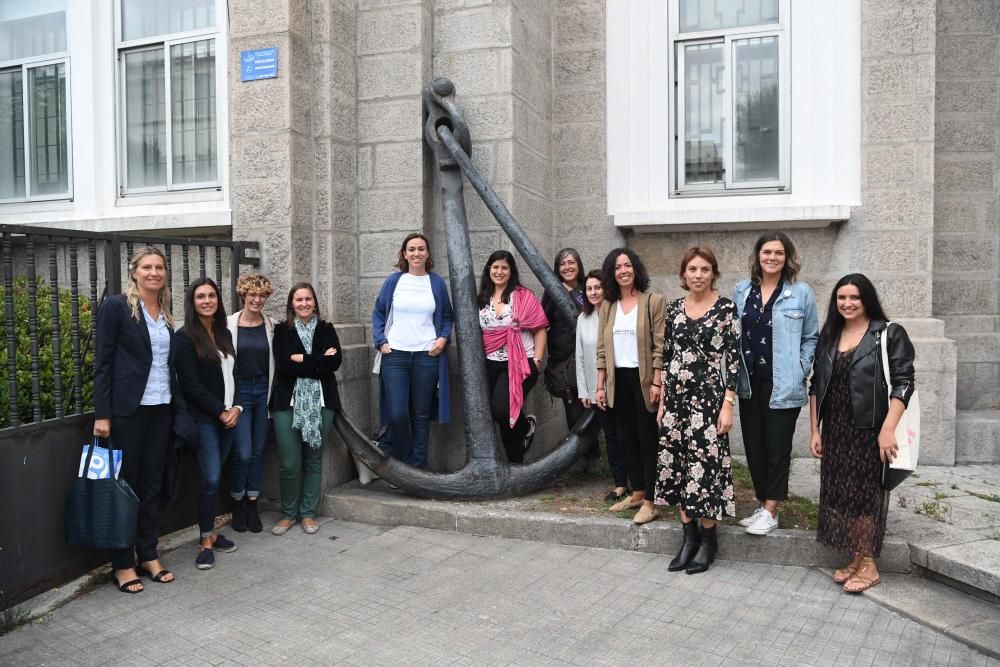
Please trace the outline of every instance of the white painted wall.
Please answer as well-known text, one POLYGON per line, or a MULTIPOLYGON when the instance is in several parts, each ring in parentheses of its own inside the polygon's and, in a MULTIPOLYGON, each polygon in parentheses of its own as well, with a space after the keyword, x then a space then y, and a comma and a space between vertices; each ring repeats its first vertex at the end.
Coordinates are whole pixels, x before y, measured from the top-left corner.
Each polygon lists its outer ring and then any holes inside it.
POLYGON ((167 193, 118 197, 117 158, 117 106, 114 2, 110 0, 74 1, 67 3, 67 39, 70 56, 69 73, 72 154, 73 200, 0 204, 0 224, 27 224, 103 232, 200 228, 229 228, 231 224, 228 184, 228 106, 226 25, 226 2, 217 2, 216 25, 220 27, 216 45, 218 150, 221 190, 167 193))
POLYGON ((860 206, 861 137, 860 76, 861 17, 859 0, 794 0, 790 9, 791 127, 790 191, 782 193, 706 196, 677 196, 672 192, 669 166, 675 157, 669 122, 674 110, 672 66, 668 37, 672 29, 669 6, 677 0, 608 0, 607 9, 608 213, 619 227, 629 227, 638 232, 698 228, 751 228, 756 224, 789 223, 797 227, 818 226, 849 218, 851 206, 860 206))

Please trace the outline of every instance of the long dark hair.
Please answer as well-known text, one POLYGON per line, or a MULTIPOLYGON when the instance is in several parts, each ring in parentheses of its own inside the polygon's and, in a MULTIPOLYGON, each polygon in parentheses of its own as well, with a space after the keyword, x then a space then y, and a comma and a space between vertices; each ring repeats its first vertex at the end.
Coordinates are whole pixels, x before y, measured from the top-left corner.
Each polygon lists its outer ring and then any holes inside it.
POLYGON ((294 324, 296 316, 293 306, 293 299, 295 292, 301 289, 307 289, 311 292, 314 302, 314 314, 317 320, 321 319, 318 299, 315 290, 311 283, 302 281, 292 286, 289 291, 286 303, 286 317, 285 324, 290 328, 294 328, 294 324))
POLYGON ((820 334, 818 345, 820 349, 827 349, 832 345, 836 345, 844 326, 844 319, 839 312, 837 306, 837 292, 841 287, 849 285, 857 287, 866 316, 871 320, 879 320, 888 321, 879 299, 878 294, 873 284, 865 275, 859 273, 847 274, 839 280, 833 288, 829 302, 826 320, 820 334))
POLYGON ((427 258, 425 261, 425 269, 430 272, 434 267, 434 263, 431 252, 430 243, 427 237, 422 233, 417 232, 407 235, 402 242, 395 267, 402 272, 408 272, 408 261, 406 260, 405 253, 407 245, 411 240, 418 239, 423 240, 427 248, 427 258))
POLYGON ((640 292, 645 292, 649 288, 650 280, 647 270, 638 255, 631 248, 619 247, 609 252, 602 265, 604 295, 606 300, 613 302, 618 301, 621 297, 620 289, 615 279, 615 264, 618 257, 623 254, 627 256, 632 265, 635 276, 634 282, 636 289, 640 292))
POLYGON ((200 277, 191 282, 185 296, 185 307, 184 328, 192 341, 198 358, 215 363, 221 363, 219 356, 220 351, 227 356, 234 356, 235 352, 227 326, 227 318, 225 309, 218 286, 210 277, 200 277), (215 314, 212 319, 212 334, 210 335, 196 312, 194 301, 195 290, 206 285, 210 286, 215 292, 218 306, 215 314))
POLYGON ((579 288, 582 284, 585 271, 580 255, 573 247, 568 247, 560 250, 556 253, 553 266, 553 271, 558 279, 562 280, 560 273, 560 264, 567 257, 573 257, 577 265, 576 287, 579 288))
POLYGON ((490 269, 492 264, 500 260, 506 261, 511 269, 509 281, 502 294, 502 301, 510 304, 510 296, 516 287, 520 286, 519 274, 514 257, 511 253, 505 250, 497 250, 490 255, 486 262, 481 275, 480 287, 478 295, 478 304, 481 309, 488 305, 495 290, 493 282, 490 276, 490 269))
POLYGON ((782 231, 773 231, 761 235, 755 243, 749 259, 749 268, 751 281, 755 284, 761 283, 763 271, 760 262, 759 255, 763 246, 768 242, 777 241, 782 243, 785 253, 785 263, 781 273, 784 281, 789 283, 794 282, 801 268, 801 264, 796 247, 789 237, 782 231))
POLYGON ((601 282, 602 290, 604 289, 604 285, 603 272, 600 270, 592 270, 584 277, 580 285, 583 291, 584 295, 582 310, 585 315, 589 315, 593 313, 595 309, 594 305, 589 300, 586 295, 586 285, 587 281, 593 278, 601 282))

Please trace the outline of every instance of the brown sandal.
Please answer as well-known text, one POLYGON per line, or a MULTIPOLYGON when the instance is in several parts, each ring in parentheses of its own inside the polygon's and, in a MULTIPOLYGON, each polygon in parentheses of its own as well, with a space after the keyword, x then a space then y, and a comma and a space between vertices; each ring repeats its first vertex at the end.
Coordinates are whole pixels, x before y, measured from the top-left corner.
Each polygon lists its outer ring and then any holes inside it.
POLYGON ((847 565, 834 571, 833 576, 834 582, 838 584, 844 584, 856 574, 860 567, 861 566, 855 564, 860 556, 856 554, 853 560, 847 565))
POLYGON ((843 586, 844 591, 851 594, 859 594, 879 584, 881 578, 876 570, 874 576, 866 576, 858 573, 870 562, 874 568, 874 559, 868 558, 863 558, 861 567, 858 570, 843 586))

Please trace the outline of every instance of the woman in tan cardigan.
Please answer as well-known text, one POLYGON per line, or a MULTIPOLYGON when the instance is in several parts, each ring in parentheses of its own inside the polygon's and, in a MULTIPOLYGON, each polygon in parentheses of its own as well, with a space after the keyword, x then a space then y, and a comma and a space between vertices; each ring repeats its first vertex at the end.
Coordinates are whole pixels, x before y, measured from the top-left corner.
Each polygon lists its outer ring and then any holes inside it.
POLYGON ((656 413, 662 389, 660 382, 664 341, 665 297, 648 292, 649 275, 637 254, 629 248, 616 248, 608 254, 603 264, 605 300, 600 309, 597 348, 598 387, 595 399, 599 409, 614 408, 619 443, 625 453, 628 475, 633 491, 632 495, 611 506, 610 510, 615 512, 639 508, 633 520, 637 525, 647 523, 659 517, 653 503, 654 489, 657 466, 658 435, 656 413))

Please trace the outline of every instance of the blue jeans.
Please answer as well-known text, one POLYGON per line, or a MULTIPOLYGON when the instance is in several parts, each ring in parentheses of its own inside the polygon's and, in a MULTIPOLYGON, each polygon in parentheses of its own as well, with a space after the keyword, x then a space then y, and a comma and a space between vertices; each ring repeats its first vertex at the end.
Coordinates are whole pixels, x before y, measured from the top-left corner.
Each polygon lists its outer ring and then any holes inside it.
POLYGON ((391 444, 391 455, 415 467, 422 467, 426 464, 431 419, 438 378, 438 359, 422 351, 412 352, 394 350, 389 354, 382 356, 381 379, 385 398, 388 403, 389 430, 388 439, 391 444))
POLYGON ((197 424, 199 433, 198 460, 201 477, 198 501, 198 519, 201 536, 208 537, 212 535, 216 516, 216 500, 223 464, 228 456, 233 443, 234 429, 225 429, 221 422, 211 423, 198 421, 197 424))
POLYGON ((266 376, 250 380, 240 380, 240 403, 243 408, 243 412, 234 428, 233 457, 231 464, 231 478, 230 495, 235 500, 241 500, 245 496, 256 499, 260 494, 262 471, 262 458, 269 426, 269 422, 267 406, 268 384, 266 376))

